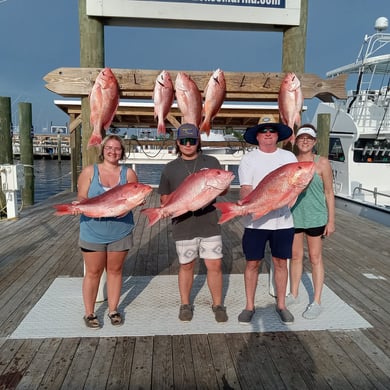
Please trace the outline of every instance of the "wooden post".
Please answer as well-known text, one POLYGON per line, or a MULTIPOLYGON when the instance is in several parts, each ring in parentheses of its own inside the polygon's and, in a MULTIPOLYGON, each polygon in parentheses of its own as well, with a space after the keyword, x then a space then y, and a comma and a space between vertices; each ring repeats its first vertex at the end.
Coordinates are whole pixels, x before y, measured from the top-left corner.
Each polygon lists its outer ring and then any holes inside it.
MULTIPOLYGON (((282 71, 286 73, 287 72, 304 73, 305 69, 306 34, 307 30, 307 22, 308 0, 301 0, 301 4, 300 25, 287 28, 283 33, 283 44, 282 67, 282 71)), ((292 151, 294 150, 290 142, 283 148, 292 151)), ((296 129, 292 130, 296 133, 296 129)))
POLYGON ((32 108, 31 103, 19 103, 18 106, 19 114, 20 148, 20 161, 24 166, 25 186, 22 191, 22 201, 25 206, 34 205, 34 171, 33 166, 34 162, 33 158, 32 125, 32 108))
POLYGON ((81 130, 81 124, 72 131, 70 136, 71 154, 71 171, 72 175, 71 180, 71 191, 76 193, 77 189, 77 185, 78 177, 80 173, 81 169, 81 130))
POLYGON ((330 122, 330 114, 318 114, 317 119, 317 153, 322 156, 328 158, 329 150, 329 144, 330 122))
POLYGON ((282 68, 282 72, 288 72, 305 73, 305 60, 306 44, 307 24, 308 4, 308 0, 301 0, 301 4, 300 25, 287 28, 283 34, 283 45, 282 68))
MULTIPOLYGON (((11 127, 11 99, 8 97, 0 97, 0 164, 12 164, 13 162, 12 144, 11 127)), ((0 181, 0 215, 6 204, 6 199, 4 194, 1 188, 1 178, 0 181)))
POLYGON ((57 136, 57 159, 58 163, 61 163, 61 158, 62 160, 61 153, 62 143, 61 136, 59 133, 57 136))
POLYGON ((13 162, 12 140, 11 129, 11 99, 8 97, 0 97, 0 163, 12 164, 13 162))
MULTIPOLYGON (((86 14, 86 0, 79 0, 79 14, 80 36, 80 67, 93 67, 104 68, 104 24, 97 18, 89 18, 86 14)), ((92 133, 92 129, 89 122, 90 114, 90 107, 88 97, 82 97, 81 100, 82 122, 82 157, 83 167, 89 165, 98 161, 99 149, 94 147, 87 150, 87 144, 92 133)), ((92 82, 91 87, 92 89, 93 84, 92 82)))

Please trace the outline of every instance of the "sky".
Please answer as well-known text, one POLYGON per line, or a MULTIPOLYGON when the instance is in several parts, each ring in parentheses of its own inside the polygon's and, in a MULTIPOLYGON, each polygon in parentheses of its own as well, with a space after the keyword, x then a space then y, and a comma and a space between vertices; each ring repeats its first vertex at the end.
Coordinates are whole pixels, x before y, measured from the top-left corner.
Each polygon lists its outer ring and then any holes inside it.
MULTIPOLYGON (((78 0, 0 0, 0 96, 11 97, 12 123, 18 125, 18 103, 23 102, 32 103, 32 115, 35 132, 45 132, 52 125, 66 126, 68 117, 54 105, 54 100, 63 98, 46 89, 43 77, 48 73, 60 67, 80 67, 78 0)), ((167 29, 105 26, 105 65, 113 68, 136 69, 212 71, 217 68, 233 72, 281 72, 282 60, 282 33, 271 32, 167 29)), ((327 71, 355 61, 365 34, 373 34, 375 20, 382 16, 390 18, 389 0, 309 0, 305 68, 305 73, 313 73, 325 79, 327 71)), ((311 121, 318 99, 305 99, 305 104, 308 108, 302 118, 304 122, 311 121)))

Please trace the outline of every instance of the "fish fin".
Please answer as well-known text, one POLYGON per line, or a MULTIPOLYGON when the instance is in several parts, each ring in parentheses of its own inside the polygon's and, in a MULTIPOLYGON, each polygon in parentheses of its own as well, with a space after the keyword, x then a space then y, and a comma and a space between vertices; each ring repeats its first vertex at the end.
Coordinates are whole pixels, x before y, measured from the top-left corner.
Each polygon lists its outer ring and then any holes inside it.
POLYGON ((291 200, 288 204, 288 207, 291 208, 293 207, 296 202, 298 198, 299 197, 295 197, 295 198, 291 200))
POLYGON ((53 206, 56 210, 57 211, 53 214, 59 216, 71 214, 73 213, 74 205, 70 204, 58 204, 53 206))
POLYGON ((99 146, 102 142, 102 137, 103 136, 92 133, 91 137, 90 138, 88 143, 87 148, 89 148, 93 146, 99 146))
POLYGON ((140 212, 146 215, 148 219, 149 222, 148 227, 150 227, 156 223, 160 218, 161 220, 161 211, 160 213, 161 208, 145 208, 147 209, 142 209, 140 212))
POLYGON ((218 222, 220 224, 222 224, 233 218, 238 215, 241 215, 239 206, 237 204, 230 202, 218 202, 213 205, 220 210, 222 214, 218 222))
POLYGON ((263 212, 259 213, 255 214, 257 213, 252 213, 251 216, 252 216, 252 220, 256 220, 264 216, 269 212, 272 210, 270 210, 265 213, 263 212))

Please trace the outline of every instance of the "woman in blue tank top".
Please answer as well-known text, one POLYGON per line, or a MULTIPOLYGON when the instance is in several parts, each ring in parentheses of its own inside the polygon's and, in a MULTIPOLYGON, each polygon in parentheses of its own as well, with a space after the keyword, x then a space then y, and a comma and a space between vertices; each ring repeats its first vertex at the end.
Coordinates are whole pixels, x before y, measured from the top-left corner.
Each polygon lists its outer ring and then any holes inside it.
POLYGON ((314 161, 316 168, 313 178, 309 185, 300 195, 291 210, 293 217, 295 230, 290 268, 290 293, 286 298, 286 304, 290 306, 299 302, 298 292, 303 270, 304 244, 304 236, 306 236, 310 262, 311 262, 314 297, 302 315, 307 319, 316 319, 322 311, 321 298, 324 280, 324 268, 322 256, 322 237, 331 235, 335 230, 335 204, 333 188, 333 179, 331 167, 328 158, 313 154, 313 148, 316 143, 316 129, 311 124, 305 124, 298 129, 296 137, 296 144, 298 151, 297 157, 298 161, 314 161))
MULTIPOLYGON (((94 311, 101 276, 105 268, 107 273, 107 283, 108 315, 113 325, 121 325, 123 320, 118 308, 122 284, 122 273, 123 265, 129 249, 132 247, 132 231, 134 227, 133 215, 131 211, 122 217, 92 218, 82 215, 80 217, 80 232, 79 243, 83 256, 85 268, 85 274, 82 288, 85 311, 84 321, 88 328, 100 328, 100 323, 94 311)), ((101 147, 100 163, 87 166, 81 172, 78 181, 78 200, 94 197, 118 185, 138 181, 136 173, 131 169, 119 164, 124 155, 124 145, 122 139, 115 135, 109 135, 103 141, 101 147)))

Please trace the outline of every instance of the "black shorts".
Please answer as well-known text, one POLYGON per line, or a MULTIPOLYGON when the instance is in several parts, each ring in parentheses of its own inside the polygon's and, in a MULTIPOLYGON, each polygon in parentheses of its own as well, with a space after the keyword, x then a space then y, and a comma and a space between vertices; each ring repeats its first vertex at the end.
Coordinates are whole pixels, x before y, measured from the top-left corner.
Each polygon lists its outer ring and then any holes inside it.
POLYGON ((308 229, 302 228, 295 228, 295 233, 304 233, 312 237, 322 236, 325 230, 326 225, 320 227, 306 228, 308 229))

